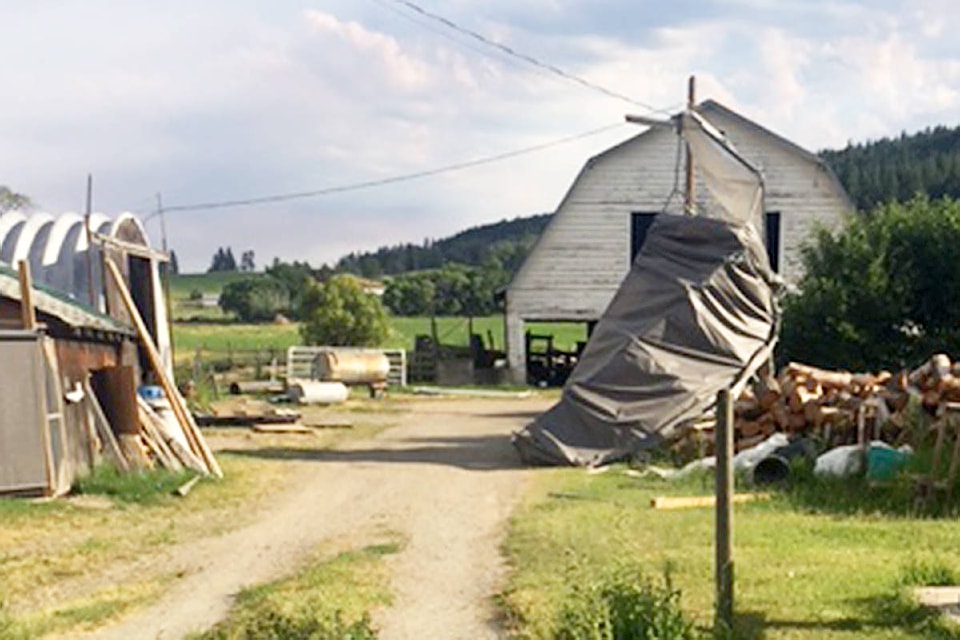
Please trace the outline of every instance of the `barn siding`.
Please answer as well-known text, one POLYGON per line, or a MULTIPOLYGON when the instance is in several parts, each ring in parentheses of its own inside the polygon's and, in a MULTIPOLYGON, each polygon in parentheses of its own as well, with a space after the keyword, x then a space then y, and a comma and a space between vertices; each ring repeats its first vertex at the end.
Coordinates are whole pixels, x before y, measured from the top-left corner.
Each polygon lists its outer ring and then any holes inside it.
MULTIPOLYGON (((524 320, 594 320, 599 319, 630 268, 630 228, 632 212, 660 212, 676 185, 682 189, 682 174, 677 181, 677 135, 671 130, 651 129, 591 159, 584 167, 507 291, 507 337, 508 359, 515 380, 525 379, 524 320)), ((710 102, 700 108, 712 123, 725 132, 739 151, 763 172, 766 184, 766 210, 781 212, 780 274, 792 284, 801 277, 801 248, 818 225, 836 229, 850 210, 849 202, 835 178, 810 155, 790 143, 710 102)), ((682 209, 682 194, 675 194, 667 210, 675 214, 682 209)))

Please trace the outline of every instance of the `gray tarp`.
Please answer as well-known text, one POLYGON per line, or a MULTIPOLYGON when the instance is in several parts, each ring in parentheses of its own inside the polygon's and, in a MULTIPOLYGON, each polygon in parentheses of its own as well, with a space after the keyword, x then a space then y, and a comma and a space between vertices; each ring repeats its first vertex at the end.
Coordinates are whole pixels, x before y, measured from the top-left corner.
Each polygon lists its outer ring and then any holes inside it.
POLYGON ((696 112, 688 111, 681 115, 681 131, 701 183, 696 216, 658 214, 631 269, 595 329, 556 406, 515 435, 514 442, 526 462, 546 464, 599 465, 651 448, 674 436, 679 427, 702 416, 714 403, 718 390, 741 383, 763 363, 775 343, 778 320, 776 284, 759 231, 763 228, 763 183, 759 172, 742 158, 719 131, 696 112))
POLYGON ((708 218, 660 214, 654 221, 639 255, 598 325, 566 385, 560 402, 515 436, 514 442, 525 461, 538 464, 597 465, 624 458, 669 439, 681 425, 699 417, 713 405, 717 392, 758 367, 775 340, 776 304, 764 245, 753 225, 708 218))

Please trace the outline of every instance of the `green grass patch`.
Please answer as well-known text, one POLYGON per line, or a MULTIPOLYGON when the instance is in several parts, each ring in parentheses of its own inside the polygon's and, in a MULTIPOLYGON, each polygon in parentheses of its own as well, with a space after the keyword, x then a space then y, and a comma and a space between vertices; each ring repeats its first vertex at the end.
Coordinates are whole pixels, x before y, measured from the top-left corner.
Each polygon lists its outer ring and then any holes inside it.
MULTIPOLYGON (((734 521, 734 554, 736 569, 736 619, 733 638, 768 640, 957 637, 930 634, 927 611, 899 620, 889 613, 901 601, 904 581, 940 582, 952 579, 960 570, 960 558, 952 552, 960 525, 952 520, 890 515, 876 509, 839 513, 797 506, 787 494, 770 501, 737 506, 734 521)), ((653 496, 710 493, 712 485, 706 476, 675 483, 625 476, 616 468, 605 474, 589 475, 580 470, 551 470, 539 477, 537 488, 512 522, 505 549, 513 570, 501 600, 515 637, 530 640, 563 639, 564 612, 578 584, 600 584, 626 564, 647 576, 657 576, 666 565, 672 567, 670 588, 681 592, 680 606, 701 631, 707 634, 713 623, 713 509, 663 511, 650 508, 653 496)))
POLYGON ((74 493, 89 495, 103 495, 122 503, 153 504, 170 498, 173 491, 196 475, 194 471, 184 470, 175 473, 164 469, 145 470, 133 473, 122 472, 112 465, 102 465, 94 470, 92 474, 79 479, 74 487, 74 493))
POLYGON ((316 560, 293 576, 245 589, 238 596, 228 617, 208 632, 194 636, 192 640, 239 640, 243 639, 290 640, 297 639, 326 640, 375 640, 377 633, 370 620, 370 612, 375 608, 389 603, 388 574, 381 560, 383 556, 398 552, 402 546, 394 540, 341 554, 332 559, 316 560))

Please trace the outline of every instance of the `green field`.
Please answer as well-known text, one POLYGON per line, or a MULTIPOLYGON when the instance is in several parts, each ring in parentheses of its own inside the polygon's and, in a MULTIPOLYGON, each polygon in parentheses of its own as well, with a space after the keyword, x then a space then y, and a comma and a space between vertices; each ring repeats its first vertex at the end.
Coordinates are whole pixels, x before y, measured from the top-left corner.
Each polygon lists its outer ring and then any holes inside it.
MULTIPOLYGON (((209 322, 176 322, 173 326, 174 343, 178 352, 186 351, 193 352, 198 350, 225 352, 229 350, 282 350, 301 343, 297 324, 252 324, 209 322)), ((390 317, 391 334, 383 347, 413 350, 415 335, 429 335, 431 331, 429 317, 390 317)), ((565 349, 573 349, 577 341, 585 339, 585 325, 577 323, 532 323, 526 327, 535 334, 552 333, 556 338, 555 347, 565 349)), ((438 332, 442 344, 467 345, 468 322, 466 318, 454 317, 437 318, 438 332)), ((503 350, 503 319, 501 315, 474 319, 474 331, 483 336, 486 344, 488 334, 493 336, 495 348, 503 350)))

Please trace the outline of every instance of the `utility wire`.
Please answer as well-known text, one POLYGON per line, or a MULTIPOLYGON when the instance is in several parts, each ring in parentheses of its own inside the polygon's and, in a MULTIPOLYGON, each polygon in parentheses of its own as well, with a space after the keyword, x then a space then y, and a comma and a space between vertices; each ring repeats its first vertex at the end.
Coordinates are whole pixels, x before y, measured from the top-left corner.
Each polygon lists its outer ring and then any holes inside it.
POLYGON ((668 113, 667 109, 660 109, 588 80, 554 65, 540 60, 528 54, 520 52, 507 45, 495 41, 471 29, 462 26, 450 19, 427 10, 409 0, 391 0, 397 4, 403 6, 429 19, 440 23, 449 28, 478 41, 484 45, 498 50, 510 56, 582 86, 605 95, 657 113, 668 113))
POLYGON ((504 160, 546 149, 590 137, 624 126, 621 122, 552 141, 520 149, 418 172, 324 188, 308 191, 286 193, 252 198, 208 202, 164 207, 165 212, 209 210, 281 202, 378 187, 441 174, 504 160))

